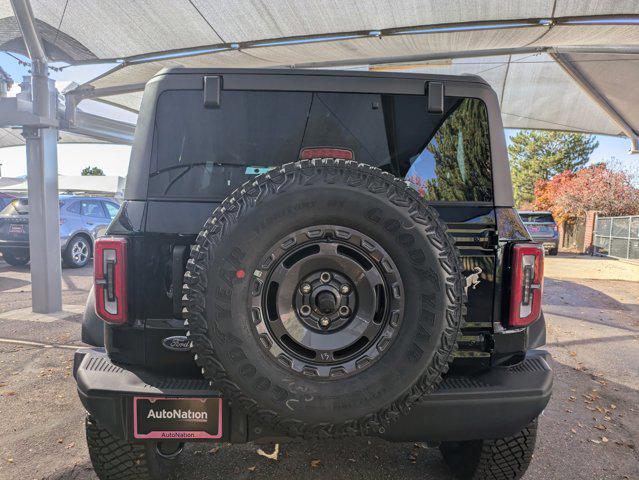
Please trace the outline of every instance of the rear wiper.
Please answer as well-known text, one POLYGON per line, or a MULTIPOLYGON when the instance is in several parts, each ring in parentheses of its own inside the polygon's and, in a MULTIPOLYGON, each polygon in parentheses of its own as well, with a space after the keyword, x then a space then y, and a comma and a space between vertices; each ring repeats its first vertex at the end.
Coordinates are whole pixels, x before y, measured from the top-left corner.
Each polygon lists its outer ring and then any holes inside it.
POLYGON ((193 163, 180 165, 176 165, 159 170, 151 174, 150 176, 155 176, 165 172, 177 169, 183 168, 189 170, 193 167, 200 166, 230 167, 237 168, 241 168, 252 167, 249 165, 239 164, 235 163, 215 162, 199 162, 193 163))

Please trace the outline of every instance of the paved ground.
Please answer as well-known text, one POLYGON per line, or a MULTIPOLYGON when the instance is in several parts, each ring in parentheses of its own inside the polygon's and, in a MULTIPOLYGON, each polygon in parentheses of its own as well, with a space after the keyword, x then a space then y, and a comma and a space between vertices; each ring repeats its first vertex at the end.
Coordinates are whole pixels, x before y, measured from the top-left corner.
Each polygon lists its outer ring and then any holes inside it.
MULTIPOLYGON (((540 436, 534 460, 525 479, 639 479, 639 266, 609 260, 562 256, 548 259, 545 302, 548 324, 548 346, 555 358, 555 391, 549 406, 541 419, 540 436)), ((29 269, 12 268, 0 261, 0 445, 0 479, 94 479, 83 436, 83 410, 77 398, 71 373, 73 346, 79 344, 79 315, 71 311, 66 318, 40 317, 35 321, 24 321, 13 311, 30 305, 29 269)), ((396 479, 452 479, 437 451, 412 444, 392 444, 375 440, 358 439, 349 441, 301 442, 282 446, 277 462, 258 456, 254 445, 237 446, 200 444, 190 447, 182 457, 187 466, 180 478, 285 478, 396 479)), ((64 304, 82 306, 91 282, 91 269, 64 270, 64 304)))

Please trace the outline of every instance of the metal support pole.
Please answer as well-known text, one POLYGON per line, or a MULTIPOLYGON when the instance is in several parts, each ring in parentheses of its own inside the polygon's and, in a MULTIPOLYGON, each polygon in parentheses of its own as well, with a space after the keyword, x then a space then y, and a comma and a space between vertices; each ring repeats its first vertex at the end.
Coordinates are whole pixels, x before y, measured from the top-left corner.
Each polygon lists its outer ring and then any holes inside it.
POLYGON ((47 128, 43 129, 25 129, 28 185, 30 262, 32 291, 32 308, 35 313, 50 313, 60 311, 62 306, 61 291, 61 259, 59 225, 58 176, 57 161, 57 130, 47 128))
MULTIPOLYGON (((29 234, 32 292, 32 308, 35 313, 51 313, 61 310, 61 259, 59 225, 58 176, 57 155, 57 130, 44 126, 25 128, 23 133, 26 140, 29 213, 29 234)), ((11 0, 16 18, 32 63, 31 90, 33 109, 35 115, 55 121, 56 115, 56 99, 52 92, 48 75, 47 58, 35 25, 32 9, 28 0, 11 0)))

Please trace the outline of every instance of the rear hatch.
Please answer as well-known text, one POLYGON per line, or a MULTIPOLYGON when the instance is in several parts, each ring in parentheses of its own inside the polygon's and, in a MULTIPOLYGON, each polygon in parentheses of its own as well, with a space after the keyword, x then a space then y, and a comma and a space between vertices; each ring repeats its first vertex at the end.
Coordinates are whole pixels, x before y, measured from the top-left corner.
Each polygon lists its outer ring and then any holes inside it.
POLYGON ((14 242, 19 243, 28 242, 28 200, 23 198, 11 201, 0 213, 0 244, 5 243, 10 244, 14 242))
POLYGON ((557 226, 551 214, 543 212, 537 213, 520 212, 520 216, 526 227, 533 239, 538 239, 553 238, 557 236, 557 226))
POLYGON ((192 86, 186 90, 173 89, 162 92, 154 103, 148 101, 148 90, 143 105, 154 110, 145 112, 147 125, 139 125, 136 135, 148 128, 152 143, 146 145, 136 137, 127 186, 127 198, 120 216, 110 227, 109 234, 130 235, 129 280, 130 317, 137 333, 118 334, 118 329, 111 330, 109 350, 116 358, 153 367, 173 368, 182 361, 193 363, 189 352, 180 353, 163 347, 163 339, 183 333, 180 303, 183 271, 191 246, 208 216, 230 192, 255 176, 283 163, 301 158, 307 149, 325 149, 350 153, 356 161, 376 166, 410 182, 439 212, 460 250, 467 280, 467 320, 456 356, 460 364, 469 362, 477 366, 488 366, 493 328, 497 242, 496 215, 494 206, 488 111, 484 102, 476 98, 446 97, 443 114, 428 113, 427 96, 360 93, 318 93, 298 91, 220 91, 219 106, 205 109, 202 90, 192 86), (148 163, 149 170, 143 179, 144 171, 133 162, 148 163))

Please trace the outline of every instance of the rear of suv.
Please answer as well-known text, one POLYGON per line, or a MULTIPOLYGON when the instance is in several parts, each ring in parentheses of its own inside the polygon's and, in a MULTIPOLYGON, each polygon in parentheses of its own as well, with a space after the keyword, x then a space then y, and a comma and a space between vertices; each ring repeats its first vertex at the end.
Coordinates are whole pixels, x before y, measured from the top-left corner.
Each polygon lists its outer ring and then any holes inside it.
POLYGON ((84 324, 84 338, 97 339, 95 348, 77 351, 74 370, 80 397, 87 411, 87 439, 94 468, 101 479, 162 478, 175 467, 184 442, 210 441, 238 443, 278 439, 377 436, 392 441, 418 441, 437 446, 458 478, 519 478, 526 470, 534 448, 538 417, 551 397, 552 379, 549 354, 538 348, 546 342, 542 309, 543 247, 533 243, 515 210, 497 96, 480 78, 330 71, 226 70, 171 69, 160 72, 146 86, 137 127, 123 206, 95 250, 95 282, 84 324))
POLYGON ((546 253, 550 255, 557 255, 559 246, 559 240, 558 227, 553 217, 551 212, 531 211, 520 211, 519 214, 533 240, 542 245, 546 253))

